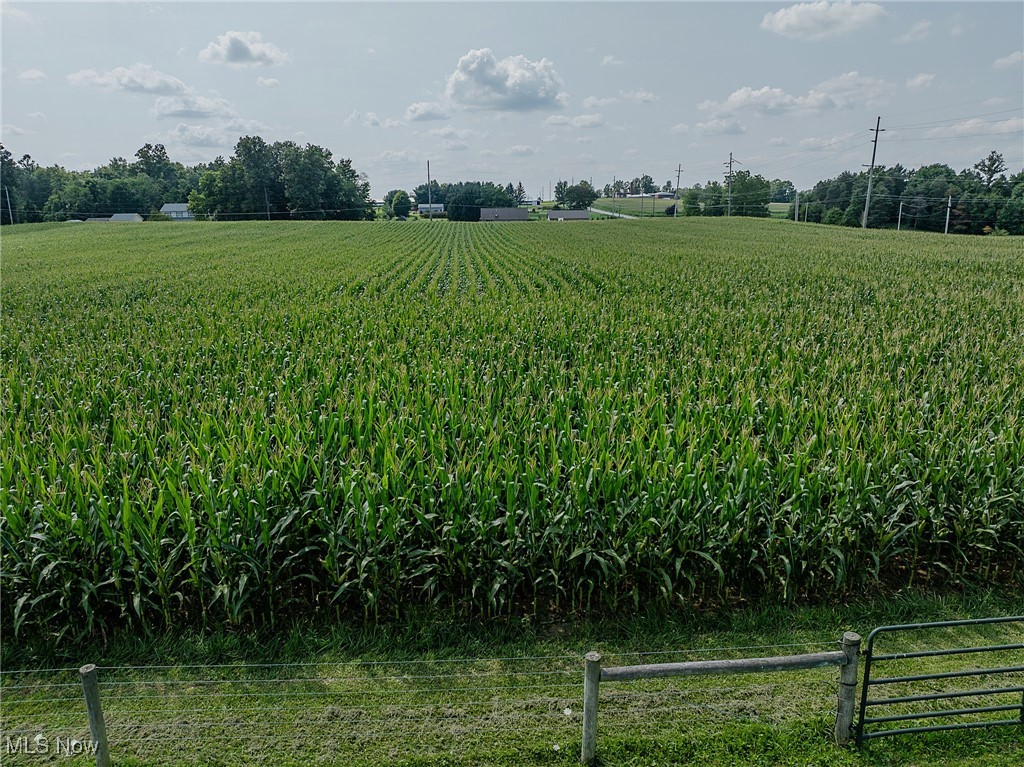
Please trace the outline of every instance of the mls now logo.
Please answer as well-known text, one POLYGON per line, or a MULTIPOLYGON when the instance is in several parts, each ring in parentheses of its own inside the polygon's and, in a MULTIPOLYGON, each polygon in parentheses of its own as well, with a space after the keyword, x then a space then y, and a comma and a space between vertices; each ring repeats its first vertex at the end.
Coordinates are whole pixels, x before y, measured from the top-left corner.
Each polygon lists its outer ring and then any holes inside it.
POLYGON ((93 741, 82 741, 71 738, 58 736, 52 742, 47 736, 40 734, 33 737, 24 736, 13 739, 9 737, 5 738, 4 751, 7 755, 20 754, 34 755, 54 754, 60 756, 95 755, 99 745, 93 741))

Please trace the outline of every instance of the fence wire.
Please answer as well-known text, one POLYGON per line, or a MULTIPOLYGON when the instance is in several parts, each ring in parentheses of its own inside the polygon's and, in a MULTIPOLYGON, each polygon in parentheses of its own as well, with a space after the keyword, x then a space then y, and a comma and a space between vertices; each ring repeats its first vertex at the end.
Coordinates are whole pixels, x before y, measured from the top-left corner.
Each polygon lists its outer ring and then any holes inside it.
MULTIPOLYGON (((220 756, 231 753, 246 763, 278 763, 281 759, 346 761, 477 754, 579 748, 583 705, 583 661, 579 655, 550 655, 527 657, 477 658, 265 664, 98 666, 100 691, 112 757, 158 764, 206 764, 212 748, 220 756)), ((726 720, 780 722, 793 717, 826 717, 834 708, 836 685, 831 669, 819 674, 766 684, 764 676, 733 678, 724 686, 720 678, 666 679, 626 685, 605 684, 601 692, 601 729, 606 732, 669 732, 726 720)), ((0 673, 0 750, 5 739, 31 744, 33 738, 89 740, 86 711, 77 669, 35 669, 0 673)), ((786 654, 797 648, 835 647, 831 642, 607 653, 606 664, 644 657, 675 660, 786 654)), ((39 757, 7 750, 3 764, 28 764, 39 757)))

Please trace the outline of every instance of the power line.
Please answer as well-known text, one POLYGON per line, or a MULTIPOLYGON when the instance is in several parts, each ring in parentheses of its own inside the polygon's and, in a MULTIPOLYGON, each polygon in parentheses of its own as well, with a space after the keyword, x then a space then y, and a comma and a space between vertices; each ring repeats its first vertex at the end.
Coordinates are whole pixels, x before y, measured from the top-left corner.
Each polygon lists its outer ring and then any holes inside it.
MULTIPOLYGON (((892 130, 903 129, 909 129, 941 126, 947 124, 954 124, 966 120, 971 120, 982 117, 1023 111, 1024 107, 1016 107, 1011 109, 1003 110, 992 112, 946 119, 946 120, 890 126, 892 130)), ((1001 122, 999 121, 982 121, 985 122, 1001 122)))

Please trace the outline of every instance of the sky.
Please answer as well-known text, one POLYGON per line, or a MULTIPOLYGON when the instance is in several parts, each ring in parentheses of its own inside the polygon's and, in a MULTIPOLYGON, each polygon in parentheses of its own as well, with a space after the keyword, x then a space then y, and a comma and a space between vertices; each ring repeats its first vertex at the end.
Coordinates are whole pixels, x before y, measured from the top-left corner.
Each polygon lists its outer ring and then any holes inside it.
POLYGON ((230 156, 240 135, 324 146, 368 176, 373 197, 425 183, 427 162, 436 181, 522 182, 528 194, 549 197, 554 182, 588 179, 597 186, 650 173, 658 185, 722 180, 731 152, 739 170, 792 181, 800 189, 870 163, 876 118, 881 117, 876 163, 911 168, 943 162, 960 171, 998 150, 1013 173, 1024 168, 1024 2, 565 2, 388 3, 308 2, 2 2, 2 142, 15 156, 76 170, 92 169, 118 156, 130 159, 144 143, 164 143, 172 160, 188 164, 230 156))

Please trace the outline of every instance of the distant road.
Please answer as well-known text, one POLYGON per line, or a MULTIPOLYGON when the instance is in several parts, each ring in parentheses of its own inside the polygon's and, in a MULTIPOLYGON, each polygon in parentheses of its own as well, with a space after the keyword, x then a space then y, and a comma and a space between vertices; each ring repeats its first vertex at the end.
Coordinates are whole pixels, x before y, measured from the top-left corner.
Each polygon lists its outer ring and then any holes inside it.
POLYGON ((590 212, 604 215, 626 219, 637 220, 639 217, 625 214, 608 211, 591 207, 588 209, 590 212))

